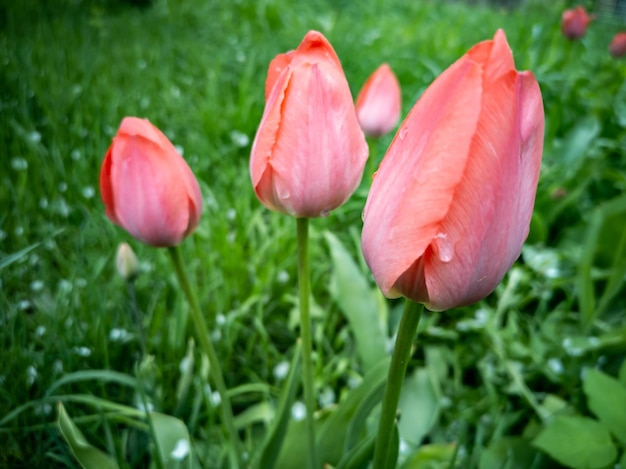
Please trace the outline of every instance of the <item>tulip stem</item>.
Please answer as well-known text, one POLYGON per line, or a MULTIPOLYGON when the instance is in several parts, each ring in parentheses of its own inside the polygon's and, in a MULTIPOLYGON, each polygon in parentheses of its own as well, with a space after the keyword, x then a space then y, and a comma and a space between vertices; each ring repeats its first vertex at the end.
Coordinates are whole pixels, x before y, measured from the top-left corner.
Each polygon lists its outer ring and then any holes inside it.
POLYGON ((178 280, 187 298, 190 308, 191 316, 196 334, 204 353, 207 355, 209 362, 211 375, 215 386, 220 397, 220 403, 222 414, 222 420, 231 443, 231 457, 234 452, 234 458, 240 468, 244 467, 242 446, 234 424, 234 418, 231 406, 217 353, 214 348, 210 339, 208 326, 202 314, 197 296, 188 279, 178 246, 167 248, 172 259, 178 280))
POLYGON ((383 398, 382 407, 374 453, 373 469, 383 469, 394 466, 389 464, 390 451, 393 442, 394 426, 399 398, 411 351, 412 346, 423 311, 423 305, 407 299, 398 330, 383 398))
POLYGON ((303 383, 306 412, 307 442, 309 457, 309 464, 312 469, 319 469, 315 440, 315 428, 314 419, 315 405, 312 358, 312 331, 309 303, 310 291, 310 277, 308 253, 308 218, 297 218, 298 273, 300 324, 302 343, 303 369, 303 383))

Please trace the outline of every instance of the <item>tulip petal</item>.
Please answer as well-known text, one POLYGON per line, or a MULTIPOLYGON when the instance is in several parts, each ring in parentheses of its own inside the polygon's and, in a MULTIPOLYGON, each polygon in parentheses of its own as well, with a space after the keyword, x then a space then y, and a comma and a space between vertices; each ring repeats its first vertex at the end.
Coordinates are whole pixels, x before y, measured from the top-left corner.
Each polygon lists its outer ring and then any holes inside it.
POLYGON ((179 176, 166 158, 161 155, 161 149, 155 143, 140 136, 129 136, 122 141, 118 149, 120 156, 113 168, 113 179, 121 181, 115 193, 117 216, 120 222, 133 236, 143 240, 150 245, 159 246, 178 244, 186 234, 189 224, 188 198, 186 188, 177 183, 171 183, 179 180, 179 176))
POLYGON ((492 40, 478 44, 440 76, 427 90, 401 126, 383 161, 372 186, 366 206, 362 242, 364 255, 381 290, 388 296, 403 295, 415 301, 422 302, 431 310, 443 310, 476 302, 491 293, 518 256, 528 233, 540 168, 544 128, 543 107, 539 87, 531 72, 517 73, 504 33, 499 31, 492 40), (456 144, 446 142, 444 136, 456 144))
POLYGON ((146 120, 129 117, 124 119, 105 157, 101 172, 100 186, 107 216, 115 223, 123 227, 133 236, 148 244, 159 247, 176 245, 197 226, 202 210, 202 199, 199 187, 194 175, 178 152, 164 134, 146 120))
POLYGON ((349 197, 359 184, 368 152, 367 145, 358 125, 349 87, 336 54, 326 39, 319 32, 308 32, 303 41, 290 58, 290 62, 277 78, 267 76, 269 81, 275 82, 267 100, 263 117, 253 143, 250 162, 250 173, 256 196, 270 209, 301 217, 323 216, 343 203, 349 197))
POLYGON ((471 60, 464 56, 444 72, 424 93, 400 127, 374 179, 364 212, 364 223, 362 242, 364 255, 383 293, 387 295, 394 295, 392 288, 397 279, 422 255, 439 232, 439 225, 449 211, 455 190, 463 175, 471 142, 478 120, 480 109, 482 69, 471 60), (411 167, 420 171, 411 171, 411 167))

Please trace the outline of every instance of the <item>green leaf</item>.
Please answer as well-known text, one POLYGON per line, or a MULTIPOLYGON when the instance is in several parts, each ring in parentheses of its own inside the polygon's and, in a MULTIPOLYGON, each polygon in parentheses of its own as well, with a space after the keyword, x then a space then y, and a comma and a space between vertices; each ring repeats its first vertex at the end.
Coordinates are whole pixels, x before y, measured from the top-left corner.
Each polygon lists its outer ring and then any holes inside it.
POLYGON ((617 456, 617 451, 612 442, 610 434, 607 428, 598 422, 589 418, 577 416, 555 416, 533 441, 533 445, 542 450, 561 463, 574 469, 603 469, 614 461, 617 456))
POLYGON ((597 370, 592 369, 587 372, 584 378, 583 388, 588 400, 588 405, 591 410, 622 444, 626 445, 626 388, 617 380, 597 370))
MULTIPOLYGON (((27 254, 31 251, 37 248, 46 241, 40 241, 29 246, 19 251, 12 254, 6 256, 0 259, 0 270, 17 261, 27 254)), ((63 228, 53 233, 48 239, 51 239, 66 230, 63 228)))
POLYGON ((406 379, 403 385, 398 406, 400 411, 400 417, 398 427, 402 439, 417 446, 427 434, 436 422, 439 414, 441 399, 431 379, 428 368, 418 368, 410 377, 406 379))
POLYGON ((590 147, 595 141, 601 129, 601 123, 597 117, 593 115, 588 115, 581 118, 571 130, 567 134, 564 139, 562 148, 556 155, 559 162, 570 176, 577 171, 584 161, 590 147))
POLYGON ((541 456, 537 449, 532 447, 528 439, 520 437, 503 437, 491 443, 488 448, 482 451, 480 456, 479 469, 525 469, 535 467, 536 462, 541 456))
POLYGON ((192 468, 191 445, 191 440, 185 423, 175 417, 159 413, 153 412, 147 417, 151 419, 156 440, 156 445, 161 455, 161 459, 167 468, 192 468))
POLYGON ((329 232, 324 232, 329 247, 333 265, 333 272, 329 287, 332 297, 346 317, 355 338, 358 356, 360 357, 364 370, 368 371, 386 355, 386 339, 388 334, 385 326, 387 313, 385 305, 378 290, 372 288, 363 273, 359 268, 348 251, 344 247, 336 236, 329 232))
POLYGON ((58 402, 58 415, 57 424, 63 437, 70 447, 73 454, 82 467, 86 469, 115 469, 119 468, 117 462, 107 454, 89 444, 80 430, 73 422, 67 413, 62 403, 58 402))
POLYGON ((49 396, 60 387, 72 383, 84 381, 95 381, 112 382, 134 388, 136 388, 137 384, 136 378, 126 374, 110 370, 84 370, 80 371, 74 372, 65 375, 53 383, 46 391, 46 396, 49 396))
POLYGON ((364 378, 363 382, 356 388, 350 391, 347 397, 328 418, 318 433, 317 442, 324 461, 335 465, 341 459, 346 449, 346 440, 349 436, 349 441, 354 442, 355 436, 349 432, 363 432, 363 427, 357 428, 352 425, 353 420, 363 421, 363 415, 370 412, 374 401, 368 397, 372 394, 380 395, 386 380, 390 362, 390 358, 385 358, 376 365, 364 378))
MULTIPOLYGON (((622 195, 606 202, 595 208, 592 214, 587 231, 577 275, 577 287, 582 320, 584 326, 589 326, 601 311, 596 308, 595 287, 592 275, 596 250, 601 243, 599 242, 605 220, 616 215, 621 216, 622 212, 626 212, 626 196, 622 195)), ((620 279, 610 279, 606 294, 609 301, 624 280, 620 279)), ((603 300, 601 305, 605 307, 607 300, 603 300)), ((616 268, 622 268, 618 263, 616 268)))
POLYGON ((455 456, 456 448, 454 444, 449 444, 437 444, 423 445, 408 459, 406 461, 402 467, 402 469, 448 469, 452 460, 455 456))
POLYGON ((275 465, 279 455, 281 447, 287 433, 292 408, 300 382, 301 364, 301 343, 299 340, 296 345, 294 353, 287 378, 283 386, 276 413, 266 437, 260 454, 259 463, 254 466, 271 469, 275 465))

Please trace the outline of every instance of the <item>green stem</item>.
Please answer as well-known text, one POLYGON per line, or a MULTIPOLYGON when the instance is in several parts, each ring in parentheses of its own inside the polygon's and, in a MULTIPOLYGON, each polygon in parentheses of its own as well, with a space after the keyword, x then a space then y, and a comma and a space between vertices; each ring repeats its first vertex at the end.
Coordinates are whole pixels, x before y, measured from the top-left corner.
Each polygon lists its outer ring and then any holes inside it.
POLYGON ((313 376, 312 353, 312 331, 309 306, 310 288, 310 280, 308 250, 308 218, 297 218, 298 271, 299 303, 303 361, 303 378, 304 396, 306 411, 307 441, 309 456, 309 464, 312 469, 319 469, 315 444, 315 429, 314 422, 315 402, 313 376))
POLYGON ((167 248, 171 256, 179 283, 183 290, 186 296, 190 306, 191 317, 193 322, 197 338, 204 352, 207 356, 209 360, 211 375, 220 397, 220 402, 222 414, 222 420, 231 442, 231 451, 234 452, 234 458, 240 468, 244 467, 242 447, 235 427, 233 413, 218 357, 210 339, 209 330, 206 322, 202 314, 197 296, 188 279, 184 266, 179 248, 176 246, 167 248))
POLYGON ((373 469, 384 469, 388 467, 388 460, 392 443, 394 426, 399 398, 407 367, 410 358, 412 345, 423 310, 423 305, 407 299, 399 327, 388 375, 387 382, 383 398, 381 414, 374 454, 373 469))
POLYGON ((136 295, 134 284, 134 279, 129 279, 127 282, 132 312, 138 331, 141 349, 141 354, 142 360, 146 355, 146 350, 147 352, 145 336, 142 323, 142 317, 137 304, 136 295))

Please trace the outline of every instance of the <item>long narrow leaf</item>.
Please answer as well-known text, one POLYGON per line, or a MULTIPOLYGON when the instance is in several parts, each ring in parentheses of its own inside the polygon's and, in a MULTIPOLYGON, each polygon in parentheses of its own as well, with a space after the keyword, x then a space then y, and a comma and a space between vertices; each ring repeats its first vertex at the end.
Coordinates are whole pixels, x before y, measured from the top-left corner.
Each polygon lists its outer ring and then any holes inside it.
POLYGON ((116 461, 108 455, 100 450, 90 445, 80 430, 73 422, 65 410, 63 404, 59 402, 58 407, 58 418, 57 423, 63 437, 70 447, 73 454, 82 467, 86 469, 118 469, 119 467, 116 461))
POLYGON ((278 458, 282 444, 286 435, 291 413, 290 412, 295 399, 300 382, 301 356, 301 343, 299 340, 296 345, 289 372, 283 388, 277 409, 276 415, 270 428, 260 454, 258 467, 261 467, 270 469, 274 467, 278 458))

